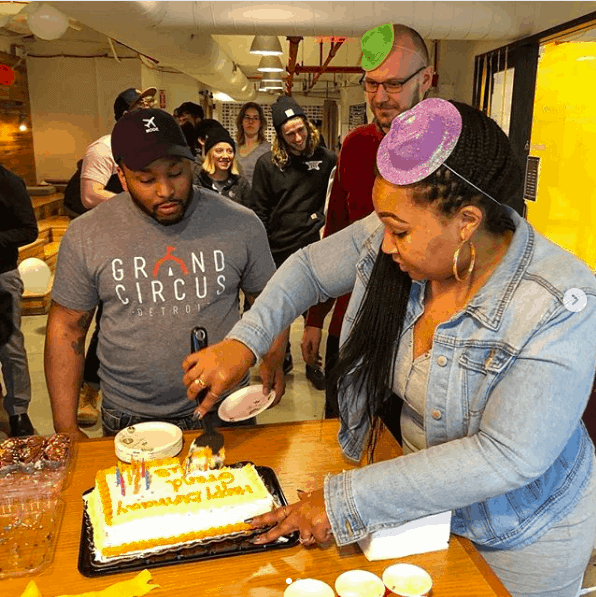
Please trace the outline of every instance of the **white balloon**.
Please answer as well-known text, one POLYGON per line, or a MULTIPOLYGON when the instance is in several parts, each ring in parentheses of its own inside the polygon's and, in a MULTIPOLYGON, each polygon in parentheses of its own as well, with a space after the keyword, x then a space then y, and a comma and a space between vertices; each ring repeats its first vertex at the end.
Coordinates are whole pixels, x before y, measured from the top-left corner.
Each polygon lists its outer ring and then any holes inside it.
POLYGON ((61 37, 67 31, 69 24, 69 18, 53 7, 43 3, 39 9, 28 17, 28 25, 33 34, 38 37, 45 40, 55 40, 61 37))
POLYGON ((26 291, 36 294, 43 294, 47 292, 52 275, 50 268, 45 262, 37 258, 29 258, 24 260, 17 266, 26 291))

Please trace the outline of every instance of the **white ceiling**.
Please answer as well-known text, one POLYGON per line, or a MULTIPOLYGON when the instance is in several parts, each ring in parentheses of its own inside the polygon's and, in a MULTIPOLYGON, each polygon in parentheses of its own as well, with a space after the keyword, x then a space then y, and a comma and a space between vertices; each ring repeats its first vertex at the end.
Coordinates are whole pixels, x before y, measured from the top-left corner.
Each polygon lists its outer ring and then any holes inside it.
MULTIPOLYGON (((191 1, 151 2, 136 1, 106 2, 59 1, 49 3, 71 18, 80 31, 70 29, 63 40, 44 42, 25 37, 29 33, 24 14, 16 15, 3 31, 25 42, 28 51, 39 53, 66 53, 65 44, 77 43, 90 53, 103 49, 110 51, 106 36, 121 42, 134 50, 156 58, 161 66, 177 69, 239 99, 248 99, 247 78, 255 77, 259 58, 248 53, 253 34, 278 34, 284 50, 283 63, 287 64, 288 52, 287 36, 304 36, 297 62, 319 66, 321 59, 319 39, 337 36, 348 38, 330 65, 335 66, 356 66, 360 60, 359 38, 367 30, 384 22, 402 22, 418 30, 426 40, 458 40, 495 42, 499 45, 538 33, 596 10, 596 2, 555 1, 551 2, 464 2, 410 1, 370 2, 337 0, 314 2, 191 1)), ((0 2, 0 15, 17 13, 24 3, 0 2)), ((322 61, 326 58, 330 46, 328 41, 323 46, 322 61)), ((326 75, 321 80, 330 80, 334 76, 326 75)), ((119 52, 129 51, 119 46, 119 52)))

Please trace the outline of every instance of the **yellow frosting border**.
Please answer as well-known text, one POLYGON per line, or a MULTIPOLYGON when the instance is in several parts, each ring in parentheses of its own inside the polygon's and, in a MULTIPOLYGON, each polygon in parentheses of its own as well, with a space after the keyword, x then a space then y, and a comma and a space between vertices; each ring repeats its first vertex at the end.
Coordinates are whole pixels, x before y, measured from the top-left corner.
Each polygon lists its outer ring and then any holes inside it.
POLYGON ((167 538, 158 538, 148 541, 143 541, 133 542, 114 547, 104 547, 101 551, 102 555, 106 557, 111 557, 125 555, 129 554, 130 552, 143 551, 159 547, 165 547, 195 541, 199 541, 206 538, 213 538, 224 535, 251 530, 251 525, 243 523, 239 523, 234 525, 227 525, 223 527, 215 527, 201 531, 189 533, 167 538))

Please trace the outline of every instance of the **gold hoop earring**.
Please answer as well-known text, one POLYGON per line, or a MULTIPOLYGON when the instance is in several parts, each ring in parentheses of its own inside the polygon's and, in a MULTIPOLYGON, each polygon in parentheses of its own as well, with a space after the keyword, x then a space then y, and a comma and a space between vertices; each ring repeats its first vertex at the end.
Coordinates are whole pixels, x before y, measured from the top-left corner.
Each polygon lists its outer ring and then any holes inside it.
POLYGON ((476 253, 474 244, 470 240, 469 243, 471 256, 470 263, 465 277, 461 278, 458 273, 458 261, 460 250, 464 243, 455 251, 453 258, 453 273, 456 281, 461 282, 466 281, 470 276, 473 270, 475 265, 476 253))

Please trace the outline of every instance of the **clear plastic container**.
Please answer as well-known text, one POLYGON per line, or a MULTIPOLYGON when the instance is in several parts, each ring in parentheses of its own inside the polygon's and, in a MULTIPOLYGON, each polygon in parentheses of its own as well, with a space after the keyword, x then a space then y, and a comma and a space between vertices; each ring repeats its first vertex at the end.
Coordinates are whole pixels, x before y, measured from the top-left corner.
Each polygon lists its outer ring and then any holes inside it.
POLYGON ((23 438, 10 438, 0 443, 0 578, 36 573, 44 569, 52 561, 58 532, 61 522, 64 506, 61 496, 63 490, 69 481, 74 463, 75 442, 68 436, 56 434, 52 436, 31 436, 23 438))
POLYGON ((64 509, 64 504, 62 500, 56 497, 50 497, 46 495, 38 499, 8 499, 0 502, 0 578, 21 576, 41 572, 51 563, 55 551, 56 541, 64 509))
POLYGON ((51 436, 32 436, 21 438, 10 438, 0 443, 0 503, 12 499, 21 499, 25 500, 54 495, 58 497, 69 481, 74 462, 75 443, 70 436, 63 434, 55 434, 51 436))

